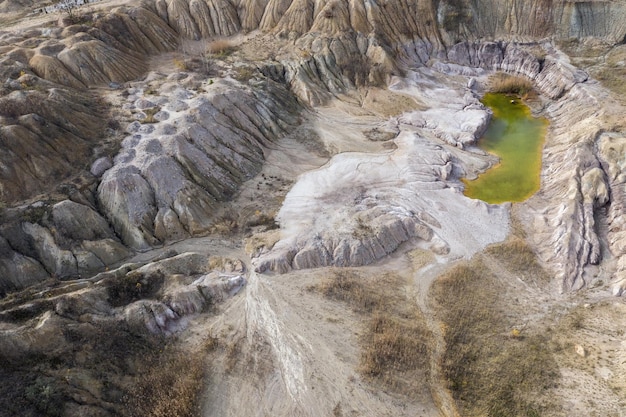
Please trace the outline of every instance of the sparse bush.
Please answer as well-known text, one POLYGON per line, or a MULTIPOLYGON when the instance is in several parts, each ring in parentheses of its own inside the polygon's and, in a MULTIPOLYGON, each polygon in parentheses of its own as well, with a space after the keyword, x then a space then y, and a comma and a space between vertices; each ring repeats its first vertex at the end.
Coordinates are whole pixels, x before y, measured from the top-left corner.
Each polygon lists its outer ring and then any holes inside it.
POLYGON ((157 113, 161 110, 159 106, 151 108, 150 108, 143 110, 146 115, 146 117, 140 121, 144 124, 156 123, 159 121, 154 118, 154 117, 156 113, 157 113))
POLYGON ((62 0, 57 4, 66 21, 66 24, 70 25, 87 24, 93 23, 93 17, 91 13, 83 12, 79 12, 80 4, 75 0, 62 0))
POLYGON ((24 222, 35 223, 40 223, 49 213, 50 207, 46 204, 35 204, 29 206, 23 210, 20 214, 20 220, 24 222))
POLYGON ((490 78, 489 86, 491 91, 495 93, 512 94, 522 97, 526 96, 533 91, 533 83, 528 79, 521 76, 516 76, 500 73, 498 73, 490 78))
POLYGON ((63 402, 64 395, 61 388, 53 377, 39 376, 33 383, 26 388, 25 393, 26 399, 32 403, 39 412, 43 415, 51 417, 62 416, 63 414, 63 402))
POLYGON ((226 210, 219 215, 211 226, 210 231, 211 234, 216 234, 225 236, 229 236, 236 232, 239 228, 238 217, 236 212, 230 210, 226 210))
POLYGON ((165 279, 163 273, 157 272, 147 275, 132 271, 126 275, 118 278, 112 278, 107 283, 108 302, 113 306, 117 307, 126 305, 137 300, 154 296, 162 286, 165 279))
POLYGON ((250 80, 255 74, 255 69, 251 67, 247 66, 239 66, 234 69, 233 78, 240 82, 246 82, 250 80))
POLYGON ((273 230, 279 228, 279 226, 276 222, 274 217, 266 212, 257 211, 255 214, 248 219, 245 224, 246 228, 262 226, 265 226, 265 230, 273 230))
POLYGON ((362 279, 354 272, 339 270, 318 285, 317 289, 325 296, 332 299, 348 303, 358 312, 369 313, 381 308, 385 297, 370 288, 367 288, 362 279))
POLYGON ((175 67, 180 71, 187 71, 188 69, 187 63, 186 60, 179 58, 174 58, 173 61, 175 67))
POLYGON ((368 335, 361 358, 361 371, 366 375, 374 377, 383 377, 393 386, 393 378, 390 374, 427 366, 428 360, 428 349, 426 344, 427 336, 419 317, 414 309, 407 317, 400 317, 384 311, 377 311, 369 321, 367 330, 368 335))
POLYGON ((212 55, 216 55, 220 57, 224 57, 230 55, 235 51, 235 47, 233 43, 226 39, 219 39, 208 43, 206 47, 206 51, 205 52, 212 55))
POLYGON ((193 71, 202 75, 207 76, 211 76, 216 74, 216 71, 213 65, 213 61, 206 56, 199 57, 195 56, 187 59, 184 66, 186 71, 193 71))

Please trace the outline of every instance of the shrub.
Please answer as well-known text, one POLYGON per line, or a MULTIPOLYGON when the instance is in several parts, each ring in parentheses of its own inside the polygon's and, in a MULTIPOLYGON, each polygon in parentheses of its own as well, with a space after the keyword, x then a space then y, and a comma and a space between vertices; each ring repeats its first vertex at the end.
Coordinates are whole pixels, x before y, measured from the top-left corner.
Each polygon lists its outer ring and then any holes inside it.
POLYGON ((233 78, 240 82, 246 82, 253 78, 255 74, 255 68, 254 68, 247 66, 241 66, 234 68, 233 78))
POLYGON ((206 53, 223 57, 227 56, 231 54, 235 51, 235 46, 231 41, 224 39, 219 39, 208 43, 206 47, 206 53))
POLYGON ((63 415, 64 401, 64 395, 61 388, 58 383, 54 378, 39 375, 33 383, 26 388, 25 393, 25 398, 33 404, 38 411, 44 415, 52 417, 63 415))
POLYGON ((142 124, 148 124, 155 123, 159 122, 153 117, 161 110, 159 106, 151 108, 149 108, 144 110, 145 115, 147 116, 143 119, 141 121, 142 124))
POLYGON ((144 275, 135 271, 118 278, 113 278, 107 282, 108 301, 112 306, 117 307, 123 306, 140 299, 154 296, 162 286, 165 279, 163 273, 157 272, 148 275, 144 275))
POLYGON ((187 64, 185 60, 180 58, 174 58, 173 61, 175 67, 180 71, 187 71, 188 69, 187 64))

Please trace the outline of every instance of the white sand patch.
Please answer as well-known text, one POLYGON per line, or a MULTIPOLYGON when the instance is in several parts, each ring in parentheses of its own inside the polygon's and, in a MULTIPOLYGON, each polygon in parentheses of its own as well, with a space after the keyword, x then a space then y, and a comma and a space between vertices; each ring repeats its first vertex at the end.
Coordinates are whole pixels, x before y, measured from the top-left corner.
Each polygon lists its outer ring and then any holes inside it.
MULTIPOLYGON (((503 240, 509 231, 508 205, 491 205, 464 197, 456 173, 474 169, 477 154, 459 150, 482 133, 489 120, 489 114, 469 89, 454 90, 441 88, 434 78, 420 79, 417 73, 410 79, 397 80, 393 88, 403 87, 403 91, 432 106, 429 110, 410 112, 388 122, 396 125, 400 133, 393 141, 397 149, 370 153, 346 152, 336 155, 323 167, 303 174, 286 197, 277 219, 281 227, 281 238, 271 251, 260 256, 255 263, 258 271, 272 270, 282 272, 289 270, 325 266, 352 266, 369 264, 384 257, 409 240, 422 240, 426 247, 438 254, 450 258, 469 257, 489 244, 503 240), (433 107, 439 97, 439 107, 433 107)), ((340 126, 334 133, 327 130, 322 131, 325 143, 345 143, 343 131, 340 126)))

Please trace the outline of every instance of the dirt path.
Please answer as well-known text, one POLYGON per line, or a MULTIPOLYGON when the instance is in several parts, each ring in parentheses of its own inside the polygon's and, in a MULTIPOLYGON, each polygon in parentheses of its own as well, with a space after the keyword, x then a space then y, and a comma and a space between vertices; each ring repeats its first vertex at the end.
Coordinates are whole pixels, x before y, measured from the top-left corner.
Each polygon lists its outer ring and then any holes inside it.
POLYGON ((416 271, 413 276, 413 284, 414 298, 423 314, 426 324, 431 333, 433 342, 430 354, 430 381, 431 394, 436 405, 440 412, 442 417, 460 417, 454 400, 451 393, 445 385, 445 379, 441 372, 441 364, 447 348, 444 337, 444 332, 439 321, 437 321, 434 315, 428 295, 431 286, 435 279, 452 266, 453 264, 447 262, 443 263, 435 262, 427 265, 416 271))

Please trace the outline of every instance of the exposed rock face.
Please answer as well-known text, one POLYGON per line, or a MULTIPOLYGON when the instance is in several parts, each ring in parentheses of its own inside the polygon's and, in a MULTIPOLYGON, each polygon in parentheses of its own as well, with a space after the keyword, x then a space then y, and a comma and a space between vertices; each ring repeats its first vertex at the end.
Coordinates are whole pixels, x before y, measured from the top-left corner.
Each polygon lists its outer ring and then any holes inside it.
POLYGON ((73 90, 56 88, 53 84, 29 75, 23 75, 16 80, 17 89, 0 98, 0 110, 3 122, 1 129, 3 140, 0 164, 3 168, 0 174, 0 199, 6 203, 27 198, 48 189, 52 185, 71 176, 73 170, 68 170, 68 166, 81 165, 90 157, 90 149, 101 138, 105 120, 100 117, 106 110, 95 103, 94 97, 90 94, 73 90), (71 117, 66 119, 65 115, 70 113, 71 117), (61 108, 68 113, 59 112, 61 108))
POLYGON ((624 27, 618 23, 623 20, 625 11, 624 4, 619 2, 551 0, 534 1, 512 0, 502 1, 493 0, 479 2, 439 1, 439 24, 458 37, 464 38, 473 36, 490 38, 497 37, 509 37, 527 39, 535 39, 551 36, 556 36, 561 38, 593 36, 608 39, 613 42, 619 42, 624 36, 624 27))
POLYGON ((24 288, 44 280, 49 276, 40 263, 31 258, 14 251, 4 238, 0 236, 0 274, 3 278, 0 282, 0 293, 5 294, 10 291, 24 288))
POLYGON ((0 232, 8 244, 4 246, 0 262, 8 265, 15 262, 5 275, 11 284, 1 288, 3 291, 19 289, 25 285, 18 285, 20 278, 32 283, 35 276, 39 281, 46 275, 58 278, 73 278, 96 272, 129 256, 131 252, 121 244, 103 217, 90 207, 70 200, 65 200, 48 208, 43 202, 32 206, 21 216, 29 216, 18 221, 12 220, 3 226, 0 232), (15 276, 10 278, 12 274, 8 274, 11 270, 15 272, 15 276))
POLYGON ((604 133, 598 140, 598 152, 602 162, 603 172, 607 179, 610 187, 611 203, 609 207, 608 218, 609 227, 608 234, 609 248, 616 260, 613 291, 614 295, 623 295, 626 290, 626 225, 625 221, 626 211, 626 177, 624 173, 626 168, 626 138, 617 134, 604 133))
MULTIPOLYGON (((114 166, 104 174, 98 190, 98 196, 104 211, 126 244, 135 249, 143 250, 160 241, 174 240, 208 231, 214 219, 212 214, 219 204, 234 194, 240 184, 258 173, 263 162, 264 147, 293 127, 297 121, 298 104, 282 88, 275 85, 264 91, 257 91, 226 81, 219 81, 205 87, 209 92, 201 93, 175 87, 172 94, 175 99, 171 102, 166 101, 159 113, 168 120, 153 124, 131 124, 128 129, 133 133, 124 140, 121 151, 114 161, 114 166)), ((128 99, 139 106, 156 106, 133 95, 128 99)))

